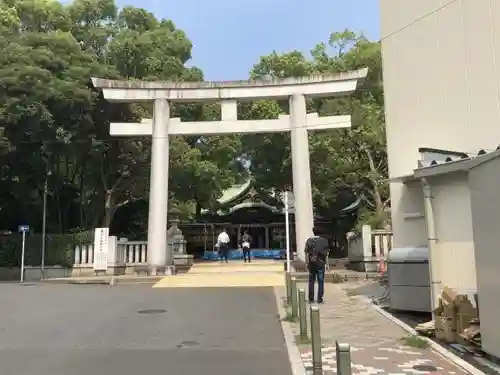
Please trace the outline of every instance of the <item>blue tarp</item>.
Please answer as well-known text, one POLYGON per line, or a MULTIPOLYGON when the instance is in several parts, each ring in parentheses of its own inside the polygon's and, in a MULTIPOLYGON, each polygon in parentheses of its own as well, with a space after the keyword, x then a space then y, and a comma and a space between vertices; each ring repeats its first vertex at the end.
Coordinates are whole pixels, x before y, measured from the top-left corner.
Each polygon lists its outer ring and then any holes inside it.
MULTIPOLYGON (((270 259, 283 259, 286 255, 286 249, 271 249, 273 250, 265 249, 251 249, 251 258, 270 259)), ((239 259, 243 259, 243 253, 241 249, 230 249, 228 258, 235 260, 239 259)), ((209 251, 205 251, 204 254, 203 259, 208 260, 219 260, 219 255, 217 252, 209 251)))

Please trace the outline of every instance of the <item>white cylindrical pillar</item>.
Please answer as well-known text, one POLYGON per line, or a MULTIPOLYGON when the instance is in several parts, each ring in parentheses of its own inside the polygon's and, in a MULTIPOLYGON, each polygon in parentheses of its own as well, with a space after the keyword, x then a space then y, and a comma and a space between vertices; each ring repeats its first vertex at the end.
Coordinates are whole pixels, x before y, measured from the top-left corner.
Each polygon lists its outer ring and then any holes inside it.
POLYGON ((293 184, 295 215, 295 221, 296 245, 297 253, 300 259, 305 260, 304 246, 307 238, 311 236, 314 223, 311 184, 308 138, 306 126, 307 116, 305 95, 297 94, 290 97, 291 142, 292 163, 293 175, 293 184))
POLYGON ((149 203, 148 234, 148 263, 152 274, 156 274, 165 272, 165 267, 173 264, 173 255, 166 253, 172 251, 167 245, 168 180, 169 172, 169 151, 168 128, 170 116, 169 102, 165 99, 156 99, 154 103, 154 111, 152 137, 151 166, 149 203))

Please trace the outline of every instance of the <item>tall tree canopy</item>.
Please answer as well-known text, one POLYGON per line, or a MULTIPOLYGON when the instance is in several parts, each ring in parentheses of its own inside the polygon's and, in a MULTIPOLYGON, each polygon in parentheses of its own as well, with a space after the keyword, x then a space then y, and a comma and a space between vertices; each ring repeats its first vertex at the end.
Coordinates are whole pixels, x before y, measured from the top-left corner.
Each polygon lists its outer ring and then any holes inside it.
MULTIPOLYGON (((131 79, 203 80, 202 72, 197 68, 184 66, 191 57, 192 42, 171 21, 158 19, 143 9, 128 7, 118 10, 113 0, 76 0, 65 6, 50 0, 5 0, 0 3, 0 44, 3 52, 0 58, 0 122, 3 130, 1 192, 0 227, 11 228, 22 222, 28 222, 36 228, 41 224, 44 179, 49 176, 49 231, 59 232, 110 224, 118 209, 147 198, 149 170, 150 144, 149 139, 117 139, 109 137, 109 122, 114 121, 133 121, 150 115, 151 107, 109 104, 90 85, 90 76, 131 79)), ((205 207, 212 205, 221 192, 237 180, 240 145, 238 137, 215 137, 207 139, 177 136, 171 143, 171 193, 173 201, 192 202, 194 206, 205 207)), ((199 106, 185 105, 173 108, 174 113, 186 119, 203 120, 214 116, 213 111, 199 106)))
MULTIPOLYGON (((90 76, 124 79, 203 81, 202 70, 185 65, 191 58, 192 42, 172 21, 159 19, 146 10, 133 7, 118 8, 114 0, 76 0, 64 5, 54 0, 0 0, 0 123, 2 141, 0 147, 0 229, 12 229, 26 221, 38 232, 41 226, 44 183, 48 185, 48 232, 59 233, 108 225, 122 216, 138 218, 140 227, 146 228, 147 216, 144 211, 149 187, 150 140, 146 138, 113 138, 109 136, 109 123, 113 121, 137 121, 151 115, 151 105, 109 104, 91 85, 90 76)), ((328 43, 321 43, 312 50, 310 58, 297 51, 261 57, 250 73, 250 78, 301 76, 313 73, 332 72, 369 67, 370 75, 362 90, 351 98, 318 100, 308 103, 309 109, 325 114, 353 113, 353 128, 312 134, 310 141, 315 206, 324 214, 334 211, 346 202, 345 192, 354 192, 363 199, 370 218, 379 226, 386 220, 387 192, 383 181, 386 177, 386 163, 380 45, 347 30, 331 35, 328 43)), ((170 177, 170 200, 185 217, 194 218, 204 208, 215 208, 223 190, 252 176, 259 191, 264 192, 292 187, 289 135, 284 134, 258 135, 236 135, 205 137, 175 137, 171 140, 170 177)), ((240 104, 240 117, 248 119, 274 118, 287 109, 287 103, 267 101, 240 104)), ((181 104, 171 108, 174 115, 190 121, 208 121, 220 118, 220 108, 215 105, 181 104)))
MULTIPOLYGON (((310 135, 311 169, 313 185, 313 197, 316 209, 326 217, 346 204, 346 192, 351 191, 363 200, 365 211, 362 219, 376 226, 386 225, 388 218, 387 163, 383 101, 382 69, 380 44, 348 30, 332 33, 327 43, 320 43, 314 47, 309 59, 298 51, 280 54, 274 52, 261 58, 251 71, 251 78, 258 78, 266 76, 281 77, 301 76, 322 73, 334 73, 368 67, 369 75, 359 90, 351 97, 323 99, 308 102, 308 110, 323 115, 352 114, 352 128, 326 131, 310 135)), ((252 162, 252 173, 263 192, 272 189, 290 189, 292 182, 289 135, 274 134, 263 137, 251 135, 244 137, 244 150, 252 162)), ((273 118, 286 108, 287 103, 267 102, 256 102, 251 105, 248 111, 249 115, 261 118, 273 118)))

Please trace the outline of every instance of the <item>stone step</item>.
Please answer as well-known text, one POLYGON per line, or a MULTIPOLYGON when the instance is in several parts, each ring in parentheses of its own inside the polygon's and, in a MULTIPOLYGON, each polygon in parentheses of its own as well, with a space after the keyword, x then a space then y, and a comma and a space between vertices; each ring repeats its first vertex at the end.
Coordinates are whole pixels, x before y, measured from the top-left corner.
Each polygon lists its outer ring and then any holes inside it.
POLYGON ((220 264, 220 265, 209 267, 198 267, 194 266, 186 273, 191 274, 213 274, 236 273, 283 273, 283 267, 274 265, 264 265, 252 266, 249 264, 220 264))
POLYGON ((172 288, 195 287, 201 287, 208 288, 215 287, 219 288, 224 287, 267 287, 284 286, 284 275, 277 273, 220 273, 218 274, 187 274, 165 277, 153 286, 155 288, 172 288))

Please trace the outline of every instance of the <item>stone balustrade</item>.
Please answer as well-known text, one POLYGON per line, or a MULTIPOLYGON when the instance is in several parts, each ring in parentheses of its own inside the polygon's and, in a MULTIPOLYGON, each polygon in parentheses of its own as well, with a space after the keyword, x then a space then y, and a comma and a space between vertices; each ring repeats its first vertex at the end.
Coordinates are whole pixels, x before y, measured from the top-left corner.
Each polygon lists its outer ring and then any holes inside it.
MULTIPOLYGON (((43 268, 33 255, 41 249, 32 245, 29 249, 31 257, 27 258, 31 260, 25 263, 24 281, 35 281, 45 278, 81 277, 87 277, 97 275, 144 275, 149 273, 148 260, 148 246, 147 241, 130 241, 125 238, 119 238, 109 235, 108 240, 107 271, 94 271, 95 250, 93 241, 87 241, 65 246, 70 246, 70 248, 62 247, 58 249, 62 254, 59 262, 53 263, 46 262, 43 268)), ((173 230, 169 231, 168 244, 172 249, 174 265, 178 273, 188 269, 193 263, 193 256, 186 253, 186 243, 181 231, 174 225, 173 230)), ((0 267, 0 281, 20 280, 21 269, 18 265, 12 266, 5 265, 0 267)), ((55 250, 49 242, 47 252, 55 250)))
MULTIPOLYGON (((118 239, 113 236, 109 236, 109 252, 108 269, 107 274, 112 274, 116 275, 123 274, 132 274, 143 273, 147 267, 147 262, 148 250, 147 241, 129 241, 125 238, 118 239)), ((88 276, 94 274, 94 243, 85 243, 84 244, 76 245, 74 249, 74 261, 71 276, 88 276)), ((193 255, 185 254, 186 242, 182 237, 178 237, 172 241, 169 241, 169 246, 173 247, 174 265, 181 267, 188 267, 192 265, 193 259, 193 255)))
POLYGON ((93 243, 83 243, 75 246, 74 251, 74 264, 80 266, 84 266, 93 267, 94 251, 94 247, 93 243))
POLYGON ((128 265, 147 265, 147 241, 130 241, 124 240, 118 242, 125 248, 123 249, 125 256, 127 266, 128 265))

